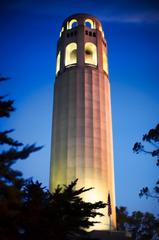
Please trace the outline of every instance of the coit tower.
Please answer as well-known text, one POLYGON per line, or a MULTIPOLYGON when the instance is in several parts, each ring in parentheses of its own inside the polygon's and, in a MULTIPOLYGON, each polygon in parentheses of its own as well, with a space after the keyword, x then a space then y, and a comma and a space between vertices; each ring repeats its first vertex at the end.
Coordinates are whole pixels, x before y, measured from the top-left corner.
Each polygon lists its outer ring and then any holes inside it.
POLYGON ((63 23, 58 42, 57 49, 56 78, 54 88, 54 97, 53 120, 52 134, 51 155, 50 180, 50 191, 54 191, 57 185, 69 184, 72 181, 78 178, 78 182, 77 187, 95 188, 89 191, 84 194, 84 200, 92 202, 99 201, 107 202, 109 194, 111 201, 111 216, 106 209, 101 210, 105 216, 100 218, 101 223, 94 226, 94 229, 101 229, 105 230, 110 228, 115 229, 116 225, 115 202, 114 177, 112 134, 111 103, 110 96, 110 86, 108 74, 107 49, 107 45, 100 21, 93 16, 86 14, 76 14, 67 18, 63 23))

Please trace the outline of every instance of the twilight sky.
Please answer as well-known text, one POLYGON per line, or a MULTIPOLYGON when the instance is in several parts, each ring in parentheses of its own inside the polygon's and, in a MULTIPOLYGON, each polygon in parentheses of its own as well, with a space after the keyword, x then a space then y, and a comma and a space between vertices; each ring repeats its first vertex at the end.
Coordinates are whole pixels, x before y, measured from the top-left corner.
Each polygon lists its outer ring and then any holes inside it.
POLYGON ((39 145, 44 145, 44 148, 39 152, 32 154, 30 158, 24 161, 18 162, 15 166, 23 171, 25 177, 32 177, 42 182, 44 186, 48 186, 50 157, 51 125, 53 98, 53 87, 55 76, 55 68, 56 46, 63 20, 70 15, 77 13, 86 13, 94 15, 101 20, 108 44, 109 75, 111 84, 113 126, 115 172, 116 192, 116 200, 117 206, 127 206, 130 212, 135 210, 148 211, 155 213, 158 211, 158 205, 156 201, 151 199, 138 198, 139 191, 143 186, 147 186, 153 187, 158 177, 158 170, 153 159, 149 156, 143 154, 137 155, 132 152, 132 148, 134 143, 142 138, 143 134, 156 125, 159 121, 159 1, 151 0, 80 0, 76 1, 70 0, 66 1, 62 0, 1 0, 2 7, 1 14, 0 60, 0 74, 11 77, 10 81, 2 83, 0 87, 0 94, 7 94, 15 100, 16 112, 12 114, 11 118, 1 121, 0 130, 14 128, 16 131, 11 135, 26 144, 35 142, 39 145))

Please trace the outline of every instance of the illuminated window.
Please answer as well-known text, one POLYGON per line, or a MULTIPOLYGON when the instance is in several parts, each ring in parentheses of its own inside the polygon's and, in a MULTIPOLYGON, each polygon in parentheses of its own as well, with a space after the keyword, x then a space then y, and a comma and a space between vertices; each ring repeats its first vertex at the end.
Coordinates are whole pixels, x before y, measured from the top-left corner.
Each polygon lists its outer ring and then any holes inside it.
POLYGON ((78 23, 76 19, 73 19, 69 22, 67 22, 67 29, 71 29, 77 27, 78 25, 78 23))
POLYGON ((103 50, 103 69, 108 75, 108 62, 105 50, 103 50))
POLYGON ((57 56, 56 67, 56 74, 59 72, 60 68, 60 63, 61 53, 59 52, 57 56))
POLYGON ((66 48, 65 55, 65 66, 72 64, 76 64, 77 62, 77 44, 73 42, 73 43, 68 44, 66 48))
POLYGON ((85 43, 85 63, 96 65, 97 65, 97 50, 96 45, 90 42, 86 42, 88 43, 85 43))
POLYGON ((86 19, 85 22, 85 26, 92 29, 95 28, 95 22, 94 24, 93 20, 89 19, 86 19))
POLYGON ((60 37, 61 37, 63 30, 64 32, 64 28, 63 26, 60 33, 60 37))

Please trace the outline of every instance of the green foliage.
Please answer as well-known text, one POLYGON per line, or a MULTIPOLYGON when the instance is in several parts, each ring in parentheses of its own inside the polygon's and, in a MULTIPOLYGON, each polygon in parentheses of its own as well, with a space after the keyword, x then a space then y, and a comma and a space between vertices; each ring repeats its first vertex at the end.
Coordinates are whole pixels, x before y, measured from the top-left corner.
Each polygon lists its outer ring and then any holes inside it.
POLYGON ((156 219, 154 215, 150 213, 146 212, 147 213, 143 213, 139 211, 136 211, 131 214, 133 215, 129 215, 127 210, 126 207, 118 207, 116 213, 117 211, 117 226, 118 230, 123 231, 127 231, 131 233, 134 240, 149 240, 153 238, 153 237, 157 237, 154 239, 159 239, 159 219, 156 219))
MULTIPOLYGON (((159 166, 159 124, 157 124, 157 125, 154 129, 150 129, 148 133, 143 135, 142 141, 149 144, 154 149, 150 150, 147 150, 144 145, 140 142, 136 142, 133 147, 133 151, 138 154, 139 153, 143 152, 144 153, 149 154, 154 158, 156 159, 156 165, 159 166)), ((157 180, 154 188, 151 191, 148 187, 144 187, 144 188, 140 190, 139 196, 142 197, 142 196, 151 197, 157 199, 159 202, 159 180, 157 180)))

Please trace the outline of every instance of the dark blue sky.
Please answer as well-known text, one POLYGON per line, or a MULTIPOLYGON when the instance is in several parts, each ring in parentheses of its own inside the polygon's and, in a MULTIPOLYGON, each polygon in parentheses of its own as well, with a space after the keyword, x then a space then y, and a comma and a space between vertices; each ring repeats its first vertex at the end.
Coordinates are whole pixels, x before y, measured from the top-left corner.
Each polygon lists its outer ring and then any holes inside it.
POLYGON ((142 138, 143 134, 159 122, 159 1, 147 0, 143 1, 131 0, 107 0, 91 0, 66 1, 36 0, 2 0, 1 21, 1 39, 0 37, 1 66, 0 73, 13 78, 9 81, 1 84, 1 92, 9 95, 15 99, 16 111, 11 118, 3 122, 2 129, 11 128, 15 128, 14 137, 25 143, 31 143, 36 142, 44 147, 41 151, 32 155, 29 159, 16 164, 16 168, 22 169, 26 177, 32 176, 48 186, 50 154, 51 124, 52 112, 53 86, 55 75, 55 65, 56 45, 63 20, 70 15, 82 12, 95 15, 102 21, 103 27, 108 44, 108 54, 112 99, 113 128, 114 144, 115 174, 116 186, 116 201, 118 206, 123 205, 127 206, 129 211, 137 210, 157 212, 158 206, 155 200, 139 199, 138 194, 139 190, 145 185, 153 186, 158 176, 158 170, 153 159, 143 154, 139 155, 133 154, 132 149, 134 143, 142 138))

